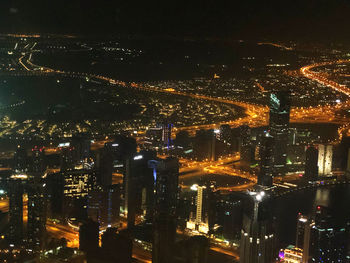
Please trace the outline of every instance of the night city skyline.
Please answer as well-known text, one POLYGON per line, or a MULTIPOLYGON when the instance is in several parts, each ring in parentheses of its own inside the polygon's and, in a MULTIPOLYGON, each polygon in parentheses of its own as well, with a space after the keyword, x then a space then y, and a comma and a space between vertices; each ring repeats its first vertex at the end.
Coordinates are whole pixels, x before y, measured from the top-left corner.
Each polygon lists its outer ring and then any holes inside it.
POLYGON ((350 52, 349 23, 350 2, 344 0, 246 1, 210 0, 174 1, 48 1, 3 0, 0 4, 0 262, 146 263, 271 263, 350 262, 350 103, 350 52))

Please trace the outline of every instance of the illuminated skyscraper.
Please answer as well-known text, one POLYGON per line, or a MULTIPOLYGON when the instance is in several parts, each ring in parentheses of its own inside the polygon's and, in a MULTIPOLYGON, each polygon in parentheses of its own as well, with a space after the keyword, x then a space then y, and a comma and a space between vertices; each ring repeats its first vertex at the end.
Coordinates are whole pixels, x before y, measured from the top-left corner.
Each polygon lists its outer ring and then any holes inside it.
POLYGON ((46 229, 46 208, 47 204, 46 199, 46 183, 43 178, 46 170, 44 148, 35 146, 32 151, 31 161, 29 167, 30 167, 30 171, 28 175, 27 189, 28 197, 28 218, 27 231, 28 241, 32 249, 39 250, 43 248, 44 241, 46 229))
POLYGON ((310 181, 317 180, 318 174, 318 159, 319 153, 317 149, 313 146, 309 146, 306 150, 305 172, 305 176, 304 174, 305 179, 310 180, 310 181))
POLYGON ((273 156, 274 138, 267 134, 262 137, 260 152, 260 171, 258 177, 258 184, 262 186, 266 186, 268 187, 272 186, 273 180, 273 156))
POLYGON ((117 173, 121 174, 125 177, 126 169, 126 160, 130 158, 136 153, 136 147, 137 147, 135 139, 122 136, 116 136, 113 142, 109 142, 105 144, 101 152, 101 160, 99 165, 100 173, 100 179, 99 181, 102 186, 108 186, 112 185, 112 174, 117 173))
POLYGON ((196 197, 196 210, 190 221, 187 221, 186 226, 189 229, 198 231, 198 232, 207 234, 209 230, 208 223, 209 211, 206 211, 208 207, 204 207, 209 205, 209 201, 207 199, 208 195, 210 192, 209 188, 208 191, 206 187, 207 186, 200 186, 196 184, 191 186, 191 190, 195 191, 197 192, 196 197))
POLYGON ((309 253, 312 262, 347 262, 346 255, 347 257, 347 245, 349 241, 349 224, 345 225, 341 225, 335 222, 334 218, 329 215, 326 207, 318 206, 316 212, 315 219, 315 223, 311 230, 310 248, 309 253))
POLYGON ((154 192, 154 175, 153 168, 149 166, 149 162, 156 159, 156 152, 152 151, 141 151, 133 156, 127 160, 126 170, 126 174, 124 178, 125 191, 124 198, 124 206, 126 210, 128 221, 128 228, 132 228, 134 226, 135 218, 137 213, 142 211, 144 216, 147 221, 151 221, 153 216, 154 192))
POLYGON ((332 166, 333 150, 333 146, 331 145, 325 145, 322 144, 318 145, 318 173, 320 176, 329 175, 331 174, 332 170, 332 166))
POLYGON ((66 171, 60 175, 64 177, 63 188, 63 202, 64 214, 67 216, 79 219, 87 219, 87 210, 88 192, 94 190, 96 186, 96 172, 92 170, 80 169, 78 170, 74 170, 66 171))
POLYGON ((253 192, 249 198, 250 199, 245 206, 245 211, 243 219, 243 226, 241 232, 240 255, 240 263, 271 263, 275 258, 275 232, 273 226, 273 220, 270 209, 271 209, 271 204, 269 204, 269 199, 264 192, 253 192))
POLYGON ((171 135, 172 137, 172 131, 173 125, 167 121, 166 120, 163 124, 162 140, 165 147, 168 149, 172 146, 172 140, 171 135))
POLYGON ((310 224, 308 217, 305 216, 299 213, 298 216, 297 220, 296 239, 296 247, 303 249, 304 247, 304 242, 306 229, 308 225, 309 224, 310 224))
POLYGON ((120 206, 120 185, 111 185, 113 186, 106 187, 102 189, 96 189, 89 192, 88 199, 88 217, 99 223, 102 228, 106 226, 111 225, 116 222, 119 218, 120 206))
POLYGON ((153 232, 153 239, 152 262, 155 263, 172 263, 173 258, 176 230, 176 220, 175 218, 178 194, 178 187, 179 165, 178 159, 174 158, 167 158, 167 159, 159 161, 156 170, 156 190, 153 232))
POLYGON ((17 245, 22 243, 23 241, 23 198, 24 190, 23 183, 22 179, 15 176, 12 176, 9 182, 9 187, 8 191, 9 199, 9 223, 8 236, 7 238, 10 243, 17 245))
POLYGON ((27 229, 28 241, 32 249, 37 249, 39 250, 43 248, 44 241, 46 229, 46 204, 45 186, 42 182, 38 181, 39 182, 29 182, 27 187, 28 191, 28 218, 27 229))
POLYGON ((290 119, 290 102, 289 93, 282 91, 270 95, 270 112, 269 125, 270 135, 274 138, 273 161, 273 167, 272 171, 274 176, 281 176, 285 175, 286 171, 287 148, 288 144, 289 123, 290 119))

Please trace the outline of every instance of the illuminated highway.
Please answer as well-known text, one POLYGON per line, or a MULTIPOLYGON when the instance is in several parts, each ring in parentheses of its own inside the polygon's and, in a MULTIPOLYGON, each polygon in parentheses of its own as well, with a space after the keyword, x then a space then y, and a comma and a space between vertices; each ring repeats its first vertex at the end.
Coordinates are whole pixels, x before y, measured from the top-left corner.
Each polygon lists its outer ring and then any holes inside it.
MULTIPOLYGON (((105 82, 109 85, 113 86, 118 85, 122 87, 129 87, 150 92, 164 93, 174 95, 188 97, 200 100, 216 102, 225 104, 238 106, 244 110, 244 116, 231 121, 209 124, 198 125, 183 127, 175 127, 174 132, 186 130, 191 134, 200 129, 217 129, 223 124, 228 124, 232 127, 238 127, 242 125, 248 125, 251 127, 259 127, 268 125, 268 119, 269 107, 256 104, 213 97, 204 95, 181 92, 171 89, 161 89, 157 87, 147 86, 133 82, 129 83, 100 75, 72 72, 67 72, 60 70, 56 70, 46 67, 35 65, 30 60, 30 52, 20 58, 19 62, 26 70, 38 75, 43 74, 58 74, 74 78, 81 78, 96 79, 105 82)), ((343 118, 337 118, 334 113, 336 109, 341 109, 345 104, 344 102, 336 105, 329 105, 314 107, 293 107, 291 110, 291 122, 304 123, 327 123, 346 124, 348 120, 343 118)), ((321 74, 311 71, 314 67, 350 62, 347 60, 335 61, 309 65, 300 69, 301 74, 308 78, 350 96, 350 90, 346 87, 328 79, 321 74)), ((257 84, 260 89, 265 90, 260 84, 257 84)))

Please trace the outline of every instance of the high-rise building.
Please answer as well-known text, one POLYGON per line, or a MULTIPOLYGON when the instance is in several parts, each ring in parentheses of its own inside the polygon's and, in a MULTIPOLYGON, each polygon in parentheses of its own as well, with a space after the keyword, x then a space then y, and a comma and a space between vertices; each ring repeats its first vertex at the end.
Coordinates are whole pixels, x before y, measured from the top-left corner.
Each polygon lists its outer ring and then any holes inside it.
POLYGON ((151 127, 153 128, 149 128, 146 132, 145 141, 145 147, 148 149, 153 149, 162 148, 163 144, 163 128, 161 127, 151 127))
POLYGON ((209 192, 210 191, 206 191, 206 186, 200 186, 196 184, 192 185, 191 190, 196 191, 197 193, 195 202, 196 206, 196 210, 193 217, 190 221, 187 221, 186 225, 188 229, 190 229, 198 231, 198 232, 207 234, 209 230, 208 223, 208 216, 207 214, 205 218, 204 211, 208 209, 206 209, 205 205, 208 205, 206 201, 207 201, 206 198, 209 192))
POLYGON ((248 125, 244 125, 240 127, 240 154, 241 164, 243 165, 250 166, 253 159, 253 153, 251 141, 251 130, 249 126, 248 125))
POLYGON ((275 141, 273 137, 272 137, 268 134, 266 134, 266 135, 262 137, 260 151, 260 171, 258 175, 258 185, 269 187, 272 186, 273 182, 273 152, 275 141))
POLYGON ((193 152, 196 159, 203 160, 209 160, 213 161, 217 160, 217 151, 216 140, 217 140, 215 131, 213 130, 200 130, 196 132, 196 135, 194 139, 193 152))
POLYGON ((178 159, 170 157, 166 159, 159 161, 155 171, 156 171, 156 195, 155 199, 153 240, 152 261, 154 263, 171 263, 173 260, 174 247, 176 232, 176 219, 175 219, 178 196, 178 187, 179 165, 178 159))
POLYGON ((37 249, 39 250, 43 248, 46 229, 46 206, 45 183, 38 181, 36 182, 29 182, 27 187, 28 195, 28 214, 27 231, 28 241, 32 249, 37 249))
POLYGON ((240 263, 271 263, 275 258, 275 234, 271 212, 271 204, 269 204, 269 197, 263 192, 252 192, 245 207, 245 211, 243 219, 243 225, 241 233, 240 254, 240 263))
POLYGON ((79 162, 87 159, 90 158, 90 154, 91 140, 87 135, 88 134, 78 134, 74 136, 73 136, 72 140, 71 145, 74 149, 75 158, 74 159, 79 162))
POLYGON ((286 172, 287 147, 288 145, 289 122, 290 120, 290 102, 289 93, 284 91, 280 91, 270 95, 270 108, 269 129, 270 135, 274 138, 273 161, 273 167, 272 171, 274 176, 283 176, 286 172))
POLYGON ((186 262, 191 263, 204 263, 208 262, 209 241, 205 236, 193 236, 187 241, 186 246, 187 244, 186 262))
POLYGON ((92 170, 80 169, 82 170, 70 170, 62 173, 63 179, 63 204, 64 212, 65 216, 81 219, 86 219, 88 214, 87 207, 88 195, 90 191, 94 190, 96 186, 96 172, 92 170))
POLYGON ((306 150, 305 172, 304 178, 310 181, 312 181, 317 180, 318 176, 318 159, 319 153, 315 146, 308 146, 306 150))
POLYGON ((346 262, 347 250, 347 245, 349 241, 349 225, 341 225, 336 222, 329 214, 326 207, 318 206, 316 210, 315 223, 311 230, 311 234, 309 254, 312 262, 346 262))
POLYGON ((64 191, 64 182, 65 184, 63 173, 55 173, 53 174, 48 174, 46 179, 47 185, 48 207, 49 207, 48 211, 48 215, 52 218, 61 219, 63 219, 64 191))
POLYGON ((153 168, 149 166, 149 162, 157 159, 156 152, 152 151, 142 151, 127 160, 126 174, 124 178, 125 183, 124 204, 125 209, 127 214, 128 222, 128 228, 132 228, 134 225, 136 214, 143 215, 146 221, 152 221, 153 214, 154 194, 154 172, 153 168))
POLYGON ((23 148, 19 146, 18 147, 15 152, 14 157, 14 162, 13 169, 15 173, 26 173, 28 170, 28 158, 27 151, 23 148))
POLYGON ((79 229, 79 249, 85 252, 89 255, 90 253, 92 254, 96 253, 97 250, 99 246, 99 224, 96 222, 90 219, 89 219, 81 225, 79 229))
POLYGON ((132 259, 132 248, 133 244, 131 239, 127 231, 121 231, 117 234, 117 229, 113 228, 107 228, 107 230, 103 233, 102 238, 102 252, 109 261, 108 262, 130 263, 132 259))
POLYGON ((168 149, 172 146, 172 131, 173 125, 167 121, 166 120, 163 124, 162 129, 163 129, 162 136, 163 145, 168 149))
POLYGON ((45 156, 45 149, 44 147, 40 147, 36 146, 32 149, 32 153, 30 167, 30 172, 33 174, 35 174, 35 176, 42 177, 46 169, 45 156))
POLYGON ((28 242, 31 246, 32 250, 33 249, 39 250, 43 248, 46 229, 46 214, 47 210, 46 189, 46 182, 43 178, 46 170, 44 148, 35 146, 32 150, 31 160, 29 165, 30 169, 28 176, 27 188, 28 200, 28 213, 27 232, 28 242))
POLYGON ((303 249, 304 248, 304 244, 305 236, 306 229, 310 223, 308 217, 305 216, 300 213, 299 212, 297 220, 296 239, 296 247, 299 248, 303 249))
POLYGON ((74 148, 70 146, 69 145, 70 145, 69 143, 63 145, 67 145, 68 146, 63 146, 59 148, 61 148, 60 163, 60 169, 61 171, 65 171, 74 169, 75 162, 74 155, 74 148))
POLYGON ((127 209, 128 227, 133 227, 135 220, 136 214, 143 215, 143 217, 146 221, 151 222, 153 217, 154 195, 154 168, 149 165, 150 162, 154 162, 157 158, 157 155, 155 151, 141 151, 128 160, 127 165, 127 169, 126 174, 124 178, 125 182, 125 206, 127 209))
POLYGON ((24 238, 23 233, 23 198, 24 190, 23 179, 16 175, 10 177, 8 193, 9 197, 9 222, 8 235, 7 240, 12 244, 17 245, 22 243, 24 238))
POLYGON ((99 223, 101 227, 103 227, 111 225, 119 220, 120 204, 120 185, 114 185, 101 189, 96 189, 89 192, 88 199, 88 217, 99 223))
POLYGON ((112 174, 117 173, 121 174, 125 176, 126 170, 126 163, 127 159, 131 158, 136 152, 136 143, 135 139, 122 136, 116 136, 116 138, 111 142, 106 143, 103 148, 101 154, 101 160, 99 168, 100 172, 100 178, 99 183, 103 186, 108 186, 112 185, 112 174))
POLYGON ((323 144, 319 144, 318 147, 318 174, 321 176, 330 175, 332 171, 332 166, 333 150, 333 146, 331 145, 323 144))

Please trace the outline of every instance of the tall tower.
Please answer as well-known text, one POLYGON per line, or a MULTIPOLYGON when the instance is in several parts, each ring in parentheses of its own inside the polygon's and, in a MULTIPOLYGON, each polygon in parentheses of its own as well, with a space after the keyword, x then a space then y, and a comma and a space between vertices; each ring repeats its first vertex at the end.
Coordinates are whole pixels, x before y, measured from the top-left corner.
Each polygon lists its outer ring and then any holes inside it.
POLYGON ((152 261, 154 263, 171 263, 173 260, 173 253, 176 231, 176 222, 175 218, 178 194, 178 187, 179 165, 178 159, 169 157, 167 159, 159 161, 156 171, 156 196, 155 200, 153 240, 152 261))
POLYGON ((244 125, 240 127, 240 155, 241 163, 244 165, 250 165, 253 157, 251 141, 251 130, 249 126, 248 125, 244 125))
POLYGON ((28 220, 27 229, 28 241, 32 248, 40 250, 43 246, 45 236, 46 228, 46 203, 45 188, 43 182, 39 182, 35 183, 29 183, 28 188, 28 220))
POLYGON ((113 142, 109 142, 105 143, 104 147, 102 150, 101 158, 101 162, 99 167, 101 176, 99 181, 102 186, 108 186, 112 185, 112 176, 113 172, 115 172, 125 175, 126 169, 126 160, 132 156, 136 153, 136 147, 137 147, 135 139, 122 136, 117 136, 113 142))
POLYGON ((290 115, 290 100, 289 93, 284 91, 280 91, 270 95, 270 113, 269 124, 270 134, 275 140, 274 146, 273 157, 273 176, 281 176, 285 175, 286 171, 286 162, 287 154, 288 138, 290 115))
POLYGON ((272 186, 273 182, 273 150, 274 144, 275 142, 273 137, 272 137, 268 134, 262 137, 260 152, 260 171, 258 177, 258 184, 262 186, 266 186, 268 187, 272 186))
POLYGON ((167 121, 166 120, 163 124, 162 140, 165 147, 168 149, 170 148, 172 144, 172 138, 171 140, 172 132, 173 125, 167 121))
POLYGON ((46 185, 43 180, 43 178, 46 168, 44 157, 44 148, 35 146, 32 150, 32 156, 30 164, 30 173, 29 173, 27 189, 28 193, 28 220, 27 231, 28 241, 32 248, 36 250, 40 250, 43 246, 46 229, 46 208, 47 204, 46 199, 46 193, 45 189, 46 185))
POLYGON ((298 216, 297 221, 296 238, 296 247, 300 248, 304 248, 304 243, 306 228, 309 223, 309 218, 299 213, 298 216))
POLYGON ((240 263, 271 263, 275 258, 275 235, 273 225, 273 221, 270 209, 269 198, 265 194, 265 192, 252 192, 248 199, 250 199, 245 209, 246 209, 243 220, 243 227, 241 231, 240 256, 240 263))
POLYGON ((154 174, 153 169, 149 166, 149 162, 156 159, 156 152, 152 151, 141 151, 128 160, 127 165, 125 180, 125 206, 127 214, 128 228, 133 228, 137 211, 143 210, 145 217, 147 221, 151 221, 153 215, 154 193, 154 174))
POLYGON ((22 179, 15 176, 11 176, 9 183, 9 188, 8 192, 9 196, 9 225, 8 240, 11 244, 18 245, 22 243, 23 241, 23 197, 24 189, 22 179))
POLYGON ((322 176, 331 174, 332 170, 332 166, 333 150, 333 146, 331 145, 325 145, 321 144, 319 145, 318 146, 318 174, 322 176))
POLYGON ((318 149, 317 149, 313 146, 309 146, 306 150, 305 172, 305 179, 310 180, 310 181, 317 180, 318 174, 318 156, 319 154, 318 149))
POLYGON ((196 220, 195 218, 196 227, 198 227, 202 222, 202 215, 203 197, 203 186, 198 186, 197 189, 196 207, 196 220))

